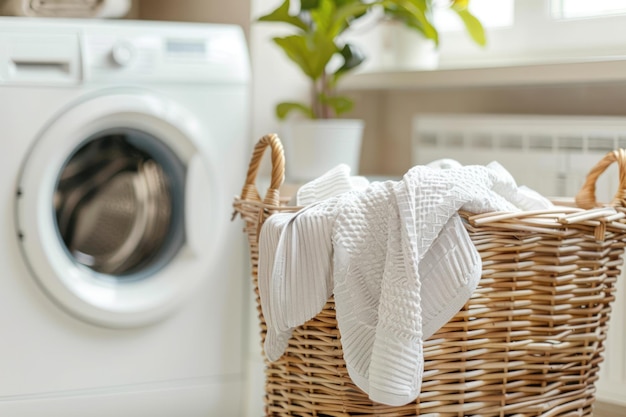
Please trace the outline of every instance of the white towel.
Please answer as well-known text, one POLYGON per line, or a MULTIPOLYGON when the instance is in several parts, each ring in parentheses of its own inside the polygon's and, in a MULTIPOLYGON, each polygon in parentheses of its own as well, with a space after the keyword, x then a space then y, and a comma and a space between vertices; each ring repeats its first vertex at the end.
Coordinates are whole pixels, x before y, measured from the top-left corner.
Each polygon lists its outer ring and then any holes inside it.
POLYGON ((293 328, 305 323, 319 313, 332 293, 332 218, 332 208, 313 204, 295 213, 278 213, 271 216, 266 220, 261 230, 259 245, 258 283, 263 315, 267 324, 267 332, 264 348, 267 358, 271 361, 278 360, 285 350, 293 328))
MULTIPOLYGON (((493 190, 521 210, 525 211, 550 209, 554 206, 551 201, 536 191, 526 186, 518 186, 514 178, 508 170, 497 161, 493 161, 485 166, 494 172, 497 177, 493 190)), ((463 165, 454 159, 446 158, 442 158, 429 163, 425 166, 438 169, 447 169, 458 168, 463 165)))
POLYGON ((311 181, 306 183, 299 188, 296 195, 296 205, 300 206, 304 206, 330 198, 352 190, 360 190, 364 189, 369 185, 369 181, 365 177, 359 176, 350 176, 350 166, 344 164, 340 164, 325 173, 321 176, 311 181))
POLYGON ((506 168, 496 161, 491 161, 486 167, 495 172, 498 177, 498 182, 493 189, 510 202, 520 209, 525 211, 536 210, 543 210, 553 207, 553 203, 537 192, 525 186, 518 186, 514 178, 506 168))
MULTIPOLYGON (((275 286, 271 279, 275 263, 275 256, 281 234, 288 224, 290 220, 294 217, 294 213, 276 213, 269 217, 263 224, 260 235, 259 242, 258 281, 260 300, 265 320, 268 323, 272 323, 268 328, 266 336, 265 346, 271 346, 271 349, 264 348, 266 356, 270 361, 274 361, 278 359, 286 349, 291 332, 289 331, 278 331, 275 324, 276 320, 273 316, 273 312, 279 304, 277 300, 273 300, 271 294, 275 286)), ((277 265, 276 268, 281 268, 281 265, 277 265)))
POLYGON ((265 350, 269 360, 278 359, 284 351, 291 329, 302 324, 320 312, 331 293, 335 295, 338 322, 347 369, 353 381, 375 401, 391 405, 401 405, 413 401, 419 393, 423 368, 422 341, 448 321, 469 298, 480 276, 480 259, 456 212, 461 208, 478 213, 492 211, 516 211, 515 207, 493 191, 498 175, 484 167, 466 167, 442 170, 418 166, 409 171, 401 181, 373 182, 366 190, 349 192, 308 207, 295 214, 270 216, 260 232, 259 287, 263 311, 268 328, 265 350))
POLYGON ((444 169, 458 168, 462 166, 463 165, 459 162, 453 159, 447 158, 441 158, 443 159, 438 159, 430 162, 426 166, 433 168, 444 169))

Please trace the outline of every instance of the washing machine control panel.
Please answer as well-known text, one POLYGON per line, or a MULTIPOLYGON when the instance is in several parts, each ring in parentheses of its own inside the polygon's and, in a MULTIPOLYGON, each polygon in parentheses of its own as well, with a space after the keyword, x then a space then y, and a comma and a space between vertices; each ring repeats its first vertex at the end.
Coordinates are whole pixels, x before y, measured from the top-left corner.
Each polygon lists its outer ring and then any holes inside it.
POLYGON ((125 78, 129 81, 146 82, 157 81, 196 82, 221 80, 225 82, 234 81, 245 81, 249 77, 247 65, 247 51, 239 46, 241 33, 230 26, 209 25, 193 30, 193 24, 189 31, 179 31, 174 34, 163 33, 153 34, 148 31, 130 31, 126 33, 103 33, 101 29, 96 33, 84 33, 85 77, 86 81, 104 81, 113 77, 117 80, 125 78))
POLYGON ((0 27, 0 84, 16 84, 77 85, 86 83, 125 82, 136 84, 169 82, 176 83, 245 83, 249 81, 248 57, 242 29, 234 25, 188 24, 172 24, 165 26, 145 21, 121 21, 111 24, 105 21, 91 21, 87 25, 78 19, 51 25, 39 25, 36 30, 27 30, 7 19, 0 27))

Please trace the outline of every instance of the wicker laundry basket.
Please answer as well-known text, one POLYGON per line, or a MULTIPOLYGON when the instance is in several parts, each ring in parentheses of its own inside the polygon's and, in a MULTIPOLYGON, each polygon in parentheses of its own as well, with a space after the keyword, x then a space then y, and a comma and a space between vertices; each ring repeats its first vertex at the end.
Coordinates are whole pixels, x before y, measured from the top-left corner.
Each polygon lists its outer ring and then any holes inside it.
MULTIPOLYGON (((285 355, 275 363, 266 363, 266 415, 275 416, 591 416, 598 376, 615 288, 626 242, 626 150, 608 153, 590 173, 576 201, 581 208, 561 206, 554 210, 541 212, 471 214, 461 213, 472 240, 482 257, 483 271, 479 286, 465 307, 424 344, 425 368, 421 391, 416 401, 405 406, 395 407, 374 403, 352 383, 345 366, 332 296, 319 315, 294 331, 285 355), (619 163, 620 191, 610 206, 598 206, 595 201, 595 183, 599 175, 613 162, 619 163)), ((284 158, 282 146, 276 135, 266 135, 255 146, 243 192, 234 202, 235 211, 243 217, 249 240, 253 279, 257 293, 258 236, 261 224, 273 213, 298 208, 286 206, 279 193, 284 175, 284 158), (271 149, 272 170, 270 187, 263 199, 255 186, 259 164, 267 147, 271 149)), ((265 336, 265 324, 258 304, 262 341, 265 336)))

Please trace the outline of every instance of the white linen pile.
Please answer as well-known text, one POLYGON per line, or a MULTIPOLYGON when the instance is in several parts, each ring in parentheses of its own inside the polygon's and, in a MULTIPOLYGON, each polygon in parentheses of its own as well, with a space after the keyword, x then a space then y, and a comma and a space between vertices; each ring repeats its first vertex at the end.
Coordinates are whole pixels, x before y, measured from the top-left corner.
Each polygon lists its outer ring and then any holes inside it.
POLYGON ((479 166, 454 166, 438 169, 427 166, 415 166, 399 181, 374 182, 368 185, 354 179, 342 166, 303 187, 302 196, 308 205, 296 213, 281 213, 270 216, 261 229, 259 248, 259 289, 262 307, 268 330, 264 348, 267 359, 277 361, 285 351, 293 328, 303 324, 319 313, 330 296, 334 294, 337 320, 347 369, 351 378, 373 401, 396 406, 414 401, 420 391, 423 369, 423 342, 454 316, 470 297, 480 279, 481 271, 480 257, 472 243, 457 212, 461 209, 474 213, 521 210, 510 200, 524 200, 516 194, 518 188, 504 169, 479 166), (358 190, 349 185, 359 183, 358 190))

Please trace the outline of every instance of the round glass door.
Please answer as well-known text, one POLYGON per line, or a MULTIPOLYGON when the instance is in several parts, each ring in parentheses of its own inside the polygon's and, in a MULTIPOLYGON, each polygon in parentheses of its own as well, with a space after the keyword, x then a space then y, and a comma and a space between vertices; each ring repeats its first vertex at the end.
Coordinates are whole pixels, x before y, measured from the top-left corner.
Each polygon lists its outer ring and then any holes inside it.
POLYGON ((137 327, 160 320, 177 309, 202 281, 210 277, 211 266, 217 261, 217 248, 225 229, 218 220, 226 216, 218 202, 226 201, 217 178, 215 166, 209 151, 210 136, 202 122, 176 103, 140 93, 98 95, 79 102, 56 117, 36 140, 24 164, 17 191, 16 230, 23 256, 44 292, 64 310, 85 321, 111 327, 137 327))
POLYGON ((138 130, 118 128, 110 131, 100 133, 89 139, 70 157, 60 173, 54 197, 54 206, 58 231, 68 252, 78 263, 104 275, 126 280, 144 276, 152 270, 167 263, 182 245, 182 211, 179 203, 183 201, 184 177, 184 168, 176 156, 156 138, 138 130))

